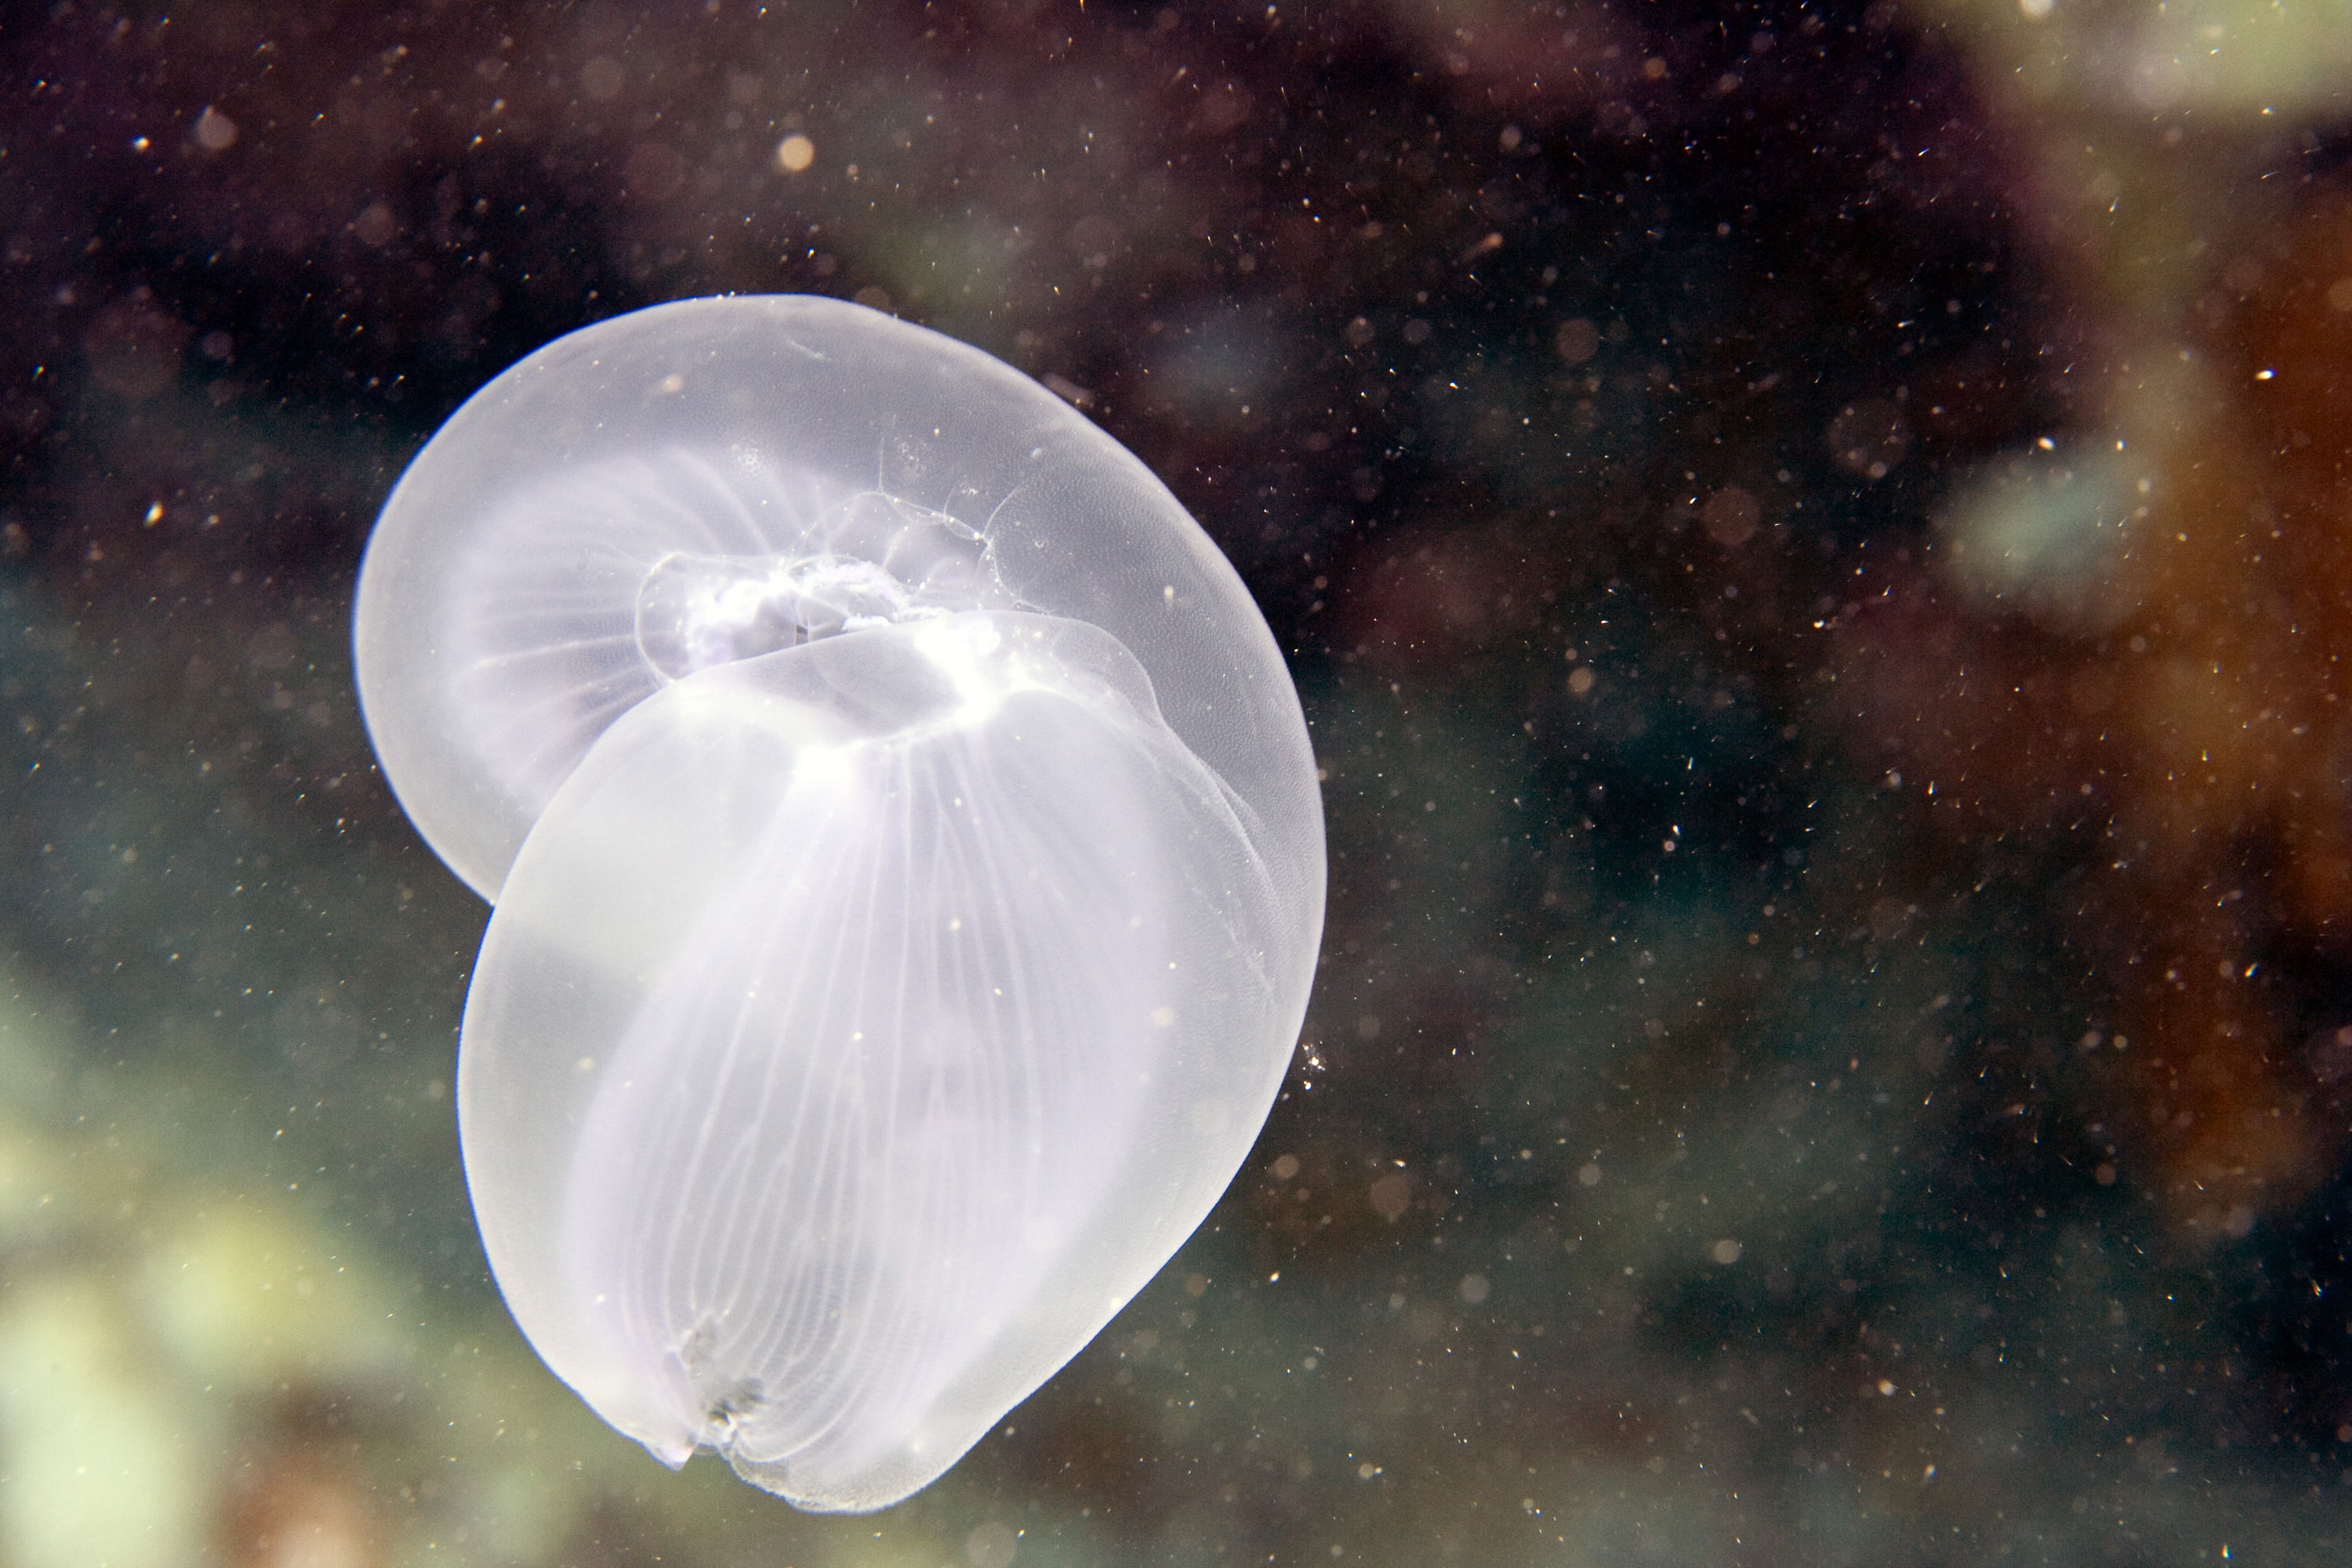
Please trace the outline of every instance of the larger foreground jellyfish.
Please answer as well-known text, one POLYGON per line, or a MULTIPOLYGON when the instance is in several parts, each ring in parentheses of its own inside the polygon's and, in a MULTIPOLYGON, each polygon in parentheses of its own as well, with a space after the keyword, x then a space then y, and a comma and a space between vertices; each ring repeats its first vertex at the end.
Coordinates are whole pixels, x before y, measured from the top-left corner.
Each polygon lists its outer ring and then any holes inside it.
POLYGON ((488 384, 425 447, 384 507, 360 577, 354 641, 366 722, 394 790, 434 849, 494 906, 464 1016, 457 1100, 467 1177, 496 1280, 533 1348, 606 1420, 673 1466, 708 1446, 751 1481, 808 1509, 875 1510, 923 1488, 1085 1344, 1197 1226, 1246 1153, 1276 1095, 1301 1021, 1321 927, 1325 864, 1315 767, 1297 698, 1272 637, 1229 563, 1149 470, 1058 398, 982 352, 856 306, 806 297, 682 301, 606 321, 551 344, 488 384))

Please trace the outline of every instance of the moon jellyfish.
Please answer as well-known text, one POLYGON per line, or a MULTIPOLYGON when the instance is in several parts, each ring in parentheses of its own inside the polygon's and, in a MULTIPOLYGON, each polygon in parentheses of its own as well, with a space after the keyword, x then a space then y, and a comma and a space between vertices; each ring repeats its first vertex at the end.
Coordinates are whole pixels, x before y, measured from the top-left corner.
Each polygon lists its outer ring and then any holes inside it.
POLYGON ((666 304, 576 331, 500 374, 448 420, 398 481, 370 542, 357 593, 355 646, 362 709, 386 776, 415 825, 454 871, 494 904, 464 1014, 457 1093, 465 1173, 496 1282, 533 1349, 603 1416, 673 1468, 707 1447, 759 1486, 811 1510, 876 1510, 925 1487, 1076 1352, 1176 1250, 1225 1188, 1272 1106, 1301 1022, 1321 929, 1325 856, 1313 754, 1279 651, 1230 563, 1143 465, 1057 397, 981 351, 856 305, 803 297, 745 297, 666 304))

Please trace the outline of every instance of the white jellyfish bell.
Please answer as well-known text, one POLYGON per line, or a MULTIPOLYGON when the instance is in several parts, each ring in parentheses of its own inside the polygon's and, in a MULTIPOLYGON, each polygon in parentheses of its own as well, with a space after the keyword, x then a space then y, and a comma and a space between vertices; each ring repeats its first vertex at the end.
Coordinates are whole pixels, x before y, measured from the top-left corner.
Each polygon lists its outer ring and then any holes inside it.
POLYGON ((362 709, 387 779, 435 851, 494 906, 465 1012, 457 1096, 466 1173, 496 1281, 531 1345, 603 1417, 673 1466, 707 1446, 755 1484, 812 1510, 880 1509, 926 1486, 1089 1340, 1197 1226, 1245 1156, 1285 1076, 1319 945, 1325 880, 1319 793, 1302 714, 1276 644, 1230 563, 1145 467, 1064 402, 984 353, 865 308, 811 297, 738 297, 662 305, 573 332, 499 375, 447 421, 398 482, 370 542, 357 593, 355 643, 362 709))

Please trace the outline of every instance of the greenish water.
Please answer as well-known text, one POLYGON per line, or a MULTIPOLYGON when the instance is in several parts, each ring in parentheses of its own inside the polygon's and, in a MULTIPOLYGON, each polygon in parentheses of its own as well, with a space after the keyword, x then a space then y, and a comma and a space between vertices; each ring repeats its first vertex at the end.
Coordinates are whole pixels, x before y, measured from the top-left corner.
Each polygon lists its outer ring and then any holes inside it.
POLYGON ((2352 773, 2333 671, 2352 646, 2336 472, 2352 330, 2337 61, 2352 43, 2222 5, 2208 58, 2144 17, 2000 6, 1522 8, 760 7, 59 10, 0 30, 0 258, 17 308, 0 355, 0 1552, 6 1564, 690 1564, 2335 1563, 2352 1529, 2352 1319, 2347 1319, 2352 773), (459 1167, 451 1094, 459 1012, 488 911, 419 842, 375 771, 352 691, 348 616, 361 545, 392 480, 457 402, 523 353, 623 309, 729 289, 856 296, 990 349, 1072 399, 1158 472, 1237 564, 1289 659, 1314 735, 1330 837, 1331 917, 1301 1047, 1264 1135, 1211 1220, 1098 1338, 931 1489, 866 1519, 798 1515, 701 1457, 674 1476, 600 1422, 530 1353, 489 1281, 459 1167))

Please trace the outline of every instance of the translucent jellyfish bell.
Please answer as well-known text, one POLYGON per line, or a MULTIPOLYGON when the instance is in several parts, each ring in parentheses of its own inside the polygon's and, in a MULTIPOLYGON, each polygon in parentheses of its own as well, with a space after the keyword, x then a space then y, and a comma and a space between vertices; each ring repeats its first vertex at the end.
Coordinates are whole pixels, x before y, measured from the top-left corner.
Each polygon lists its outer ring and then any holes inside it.
POLYGON ((1325 877, 1319 797, 1304 722, 1276 647, 1234 571, 1167 490, 1125 450, 1053 395, 980 351, 855 305, 770 296, 679 302, 604 322, 551 344, 490 383, 422 451, 386 503, 362 567, 354 633, 363 710, 386 775, 411 817, 452 868, 495 903, 463 1021, 457 1100, 467 1180, 497 1282, 533 1348, 607 1420, 674 1466, 708 1446, 758 1485, 815 1510, 879 1509, 927 1485, 1082 1346, 1198 1226, 1249 1150, 1287 1068, 1319 942, 1325 877))

